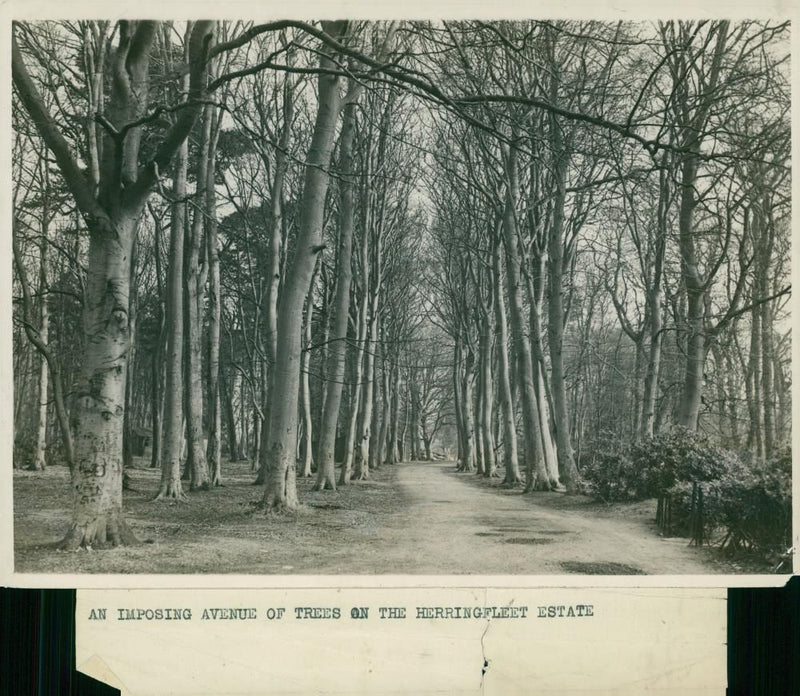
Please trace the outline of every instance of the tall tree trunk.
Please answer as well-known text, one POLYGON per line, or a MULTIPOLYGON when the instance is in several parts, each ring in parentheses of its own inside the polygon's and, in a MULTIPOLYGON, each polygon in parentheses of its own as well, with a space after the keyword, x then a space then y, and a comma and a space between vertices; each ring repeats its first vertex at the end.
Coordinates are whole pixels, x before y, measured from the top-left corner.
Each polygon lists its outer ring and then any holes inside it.
POLYGON ((515 147, 509 146, 506 164, 507 185, 502 227, 506 258, 506 279, 515 348, 519 351, 519 373, 517 377, 520 389, 525 436, 526 474, 527 474, 526 491, 537 490, 549 490, 551 487, 545 466, 542 442, 539 431, 539 416, 534 387, 532 369, 532 359, 529 339, 525 329, 522 295, 519 245, 515 208, 518 197, 517 162, 517 152, 515 147))
MULTIPOLYGON (((219 130, 219 116, 213 109, 209 114, 211 122, 211 133, 206 164, 205 185, 206 251, 209 282, 208 379, 208 397, 209 401, 208 416, 209 430, 207 459, 210 470, 210 485, 221 486, 222 428, 220 370, 221 287, 216 210, 216 149, 219 130)), ((230 458, 235 456, 232 450, 230 458)))
POLYGON ((503 484, 514 486, 522 481, 518 461, 516 422, 513 397, 511 388, 508 352, 508 334, 505 303, 502 286, 501 259, 501 240, 497 239, 494 244, 493 260, 494 301, 497 332, 497 344, 499 371, 498 375, 500 403, 502 411, 501 421, 502 425, 505 474, 503 484))
POLYGON ((157 468, 161 465, 163 450, 163 416, 166 375, 165 348, 167 332, 164 309, 166 292, 163 285, 164 269, 161 248, 163 232, 161 222, 150 208, 154 223, 154 253, 158 292, 157 312, 156 317, 158 328, 156 339, 156 344, 150 358, 151 390, 151 421, 152 443, 150 468, 157 468))
POLYGON ((697 430, 702 400, 703 376, 706 353, 705 330, 706 285, 700 271, 694 236, 695 185, 697 180, 699 157, 706 121, 713 104, 718 97, 716 89, 727 38, 728 21, 721 21, 716 26, 717 37, 710 67, 704 75, 699 94, 691 95, 683 77, 678 76, 676 107, 684 113, 690 113, 694 109, 693 117, 681 123, 681 138, 680 201, 678 221, 682 284, 686 295, 687 305, 686 319, 688 330, 684 376, 684 384, 678 414, 678 423, 691 431, 697 430))
POLYGON ((313 431, 312 426, 310 382, 309 376, 310 368, 310 350, 312 338, 312 325, 314 305, 313 300, 315 280, 319 272, 320 264, 318 263, 313 275, 306 305, 304 324, 304 348, 301 360, 301 373, 300 377, 302 438, 300 448, 302 477, 311 478, 313 461, 312 438, 313 431))
POLYGON ((533 356, 533 367, 534 387, 539 413, 539 430, 541 437, 546 468, 551 488, 556 488, 560 483, 558 462, 557 447, 555 443, 555 430, 549 407, 551 400, 547 398, 547 383, 543 362, 533 356))
POLYGON ((381 419, 383 414, 379 410, 382 406, 382 385, 378 381, 378 365, 375 361, 373 381, 374 380, 372 413, 374 418, 371 430, 369 442, 369 457, 368 466, 370 470, 377 469, 380 465, 381 461, 381 444, 383 441, 381 436, 383 423, 381 419))
POLYGON ((759 459, 763 460, 766 456, 764 439, 763 418, 763 401, 761 373, 762 343, 762 335, 761 306, 755 306, 751 312, 751 333, 750 354, 747 372, 747 379, 750 385, 749 394, 751 421, 750 440, 754 455, 759 459))
POLYGON ((476 389, 474 393, 474 399, 472 403, 473 426, 473 430, 475 442, 474 448, 475 458, 475 470, 477 475, 483 475, 484 471, 484 432, 482 424, 483 396, 483 375, 481 361, 480 349, 478 349, 477 360, 477 368, 475 371, 475 381, 476 389))
POLYGON ((361 384, 363 371, 366 327, 365 308, 365 303, 361 302, 356 308, 357 324, 357 341, 358 347, 352 368, 353 374, 349 392, 350 396, 348 424, 346 432, 346 440, 343 461, 340 473, 339 485, 349 485, 351 480, 357 433, 358 417, 360 410, 360 403, 362 391, 361 384))
POLYGON ((654 434, 655 412, 658 389, 658 377, 660 373, 663 321, 663 310, 662 306, 663 268, 668 228, 669 194, 669 170, 664 162, 659 171, 659 194, 657 218, 657 238, 655 242, 655 255, 652 278, 647 293, 649 324, 649 347, 643 399, 641 430, 639 436, 642 439, 652 438, 654 434))
POLYGON ((173 198, 178 202, 173 203, 171 211, 169 263, 167 285, 166 324, 168 328, 166 357, 167 361, 165 391, 163 449, 163 458, 161 464, 161 480, 157 499, 183 499, 180 468, 184 438, 183 421, 183 397, 184 393, 183 366, 184 335, 183 280, 185 219, 186 209, 185 198, 188 161, 188 144, 184 143, 179 149, 175 158, 174 171, 173 198))
POLYGON ((564 146, 561 125, 553 114, 551 121, 553 147, 555 162, 556 197, 554 202, 552 221, 548 238, 548 342, 550 354, 551 382, 554 409, 552 414, 556 429, 558 462, 560 479, 570 494, 577 491, 579 479, 570 438, 563 360, 564 310, 564 217, 566 201, 566 180, 568 161, 564 146))
POLYGON ((463 470, 464 464, 465 450, 464 446, 465 430, 463 419, 463 400, 461 375, 463 355, 462 345, 460 336, 456 335, 454 342, 454 352, 452 374, 453 402, 455 419, 457 446, 457 470, 463 470))
POLYGON ((416 374, 412 371, 409 376, 410 384, 410 454, 412 462, 420 460, 419 441, 419 417, 418 413, 419 393, 419 388, 416 382, 416 374))
MULTIPOLYGON (((46 466, 46 446, 48 403, 48 388, 49 376, 47 362, 43 354, 40 358, 38 388, 37 433, 35 450, 31 466, 32 470, 44 470, 46 466)), ((40 300, 39 323, 39 333, 42 343, 46 345, 49 339, 49 322, 47 280, 48 248, 47 231, 48 212, 46 205, 41 213, 43 223, 40 244, 39 293, 40 300)))
POLYGON ((384 358, 382 365, 381 411, 380 427, 378 436, 377 447, 372 451, 376 459, 376 463, 373 468, 378 465, 387 461, 388 456, 387 437, 389 432, 388 425, 390 417, 389 379, 390 375, 384 358))
MULTIPOLYGON (((186 241, 186 256, 184 270, 185 342, 186 403, 187 465, 190 482, 190 490, 208 490, 211 486, 206 455, 207 444, 205 440, 203 422, 204 408, 202 368, 202 308, 207 265, 201 262, 205 210, 202 199, 198 197, 191 226, 186 241)), ((211 136, 211 107, 207 106, 204 113, 201 150, 198 154, 196 171, 197 193, 204 193, 207 183, 207 175, 211 136)))
POLYGON ((491 477, 496 475, 495 444, 493 429, 493 415, 492 408, 494 399, 492 377, 491 315, 489 313, 485 318, 481 333, 481 387, 482 395, 481 427, 483 431, 483 452, 484 476, 491 477))
POLYGON ((327 386, 319 436, 317 477, 314 490, 336 489, 335 474, 335 446, 346 364, 346 346, 352 273, 352 255, 354 220, 353 182, 352 177, 352 148, 355 135, 356 102, 351 100, 344 108, 342 129, 339 146, 340 195, 339 210, 339 235, 336 259, 336 291, 333 309, 333 318, 328 339, 327 386))
POLYGON ((130 257, 138 216, 137 211, 111 219, 112 229, 90 229, 90 244, 84 308, 84 324, 86 335, 86 352, 72 412, 72 429, 75 434, 75 465, 72 469, 73 516, 71 526, 60 546, 65 550, 134 544, 137 540, 122 516, 122 445, 127 357, 129 348, 128 299, 130 280, 130 257))
POLYGON ((475 442, 475 422, 473 409, 474 353, 470 347, 466 345, 466 356, 464 360, 464 368, 461 383, 462 411, 462 423, 464 428, 462 445, 463 454, 460 471, 469 472, 474 472, 476 467, 475 442))
MULTIPOLYGON (((323 216, 329 176, 328 171, 336 124, 340 110, 339 77, 321 74, 318 80, 319 87, 318 108, 310 147, 307 154, 304 187, 300 207, 301 211, 296 245, 293 257, 287 268, 285 283, 279 303, 277 329, 277 362, 272 382, 274 394, 281 394, 280 402, 273 403, 270 413, 267 460, 267 477, 264 495, 264 505, 269 510, 293 509, 297 506, 295 461, 297 408, 299 384, 302 312, 318 255, 324 247, 322 237, 323 216)), ((323 30, 338 39, 346 29, 347 22, 323 22, 323 30)), ((335 69, 330 55, 323 52, 320 58, 320 67, 323 71, 335 69)))
POLYGON ((694 240, 693 211, 696 204, 694 197, 694 188, 697 172, 697 160, 695 156, 686 155, 682 164, 680 205, 679 216, 679 244, 681 255, 682 278, 687 300, 686 322, 688 333, 686 341, 686 354, 683 389, 679 409, 678 420, 681 425, 691 431, 697 430, 702 398, 703 375, 705 359, 705 288, 700 276, 694 240))
MULTIPOLYGON (((774 454, 775 440, 775 415, 773 361, 773 327, 772 306, 768 301, 760 306, 761 364, 761 402, 763 406, 763 442, 765 459, 770 457, 774 454)), ((754 216, 758 221, 760 243, 758 252, 760 256, 758 282, 760 289, 759 295, 762 299, 768 296, 772 287, 771 271, 774 242, 774 229, 771 218, 767 212, 771 208, 769 197, 765 194, 754 216)))
MULTIPOLYGON (((135 286, 129 292, 128 324, 130 345, 126 368, 125 409, 123 420, 123 490, 129 490, 131 485, 129 471, 133 466, 133 439, 134 435, 133 420, 133 378, 135 374, 136 342, 137 290, 135 286)), ((134 238, 130 263, 130 277, 133 278, 136 269, 137 245, 134 238)))
MULTIPOLYGON (((373 252, 374 273, 369 274, 372 278, 372 289, 370 294, 369 315, 369 323, 366 335, 363 394, 361 400, 362 415, 355 459, 355 469, 354 476, 356 480, 363 480, 369 478, 369 448, 373 415, 373 394, 374 388, 375 354, 377 343, 378 317, 378 306, 381 287, 381 240, 378 235, 373 252)), ((369 231, 365 229, 365 238, 369 231)), ((365 278, 365 293, 367 283, 365 278)))
POLYGON ((406 380, 406 396, 403 404, 404 408, 402 432, 398 438, 400 445, 400 461, 409 461, 409 450, 406 446, 406 435, 408 431, 409 417, 409 404, 410 400, 408 396, 408 383, 406 380))
POLYGON ((288 148, 291 136, 291 129, 294 116, 294 90, 292 81, 287 77, 284 83, 283 98, 283 125, 278 145, 275 151, 275 174, 270 191, 270 198, 267 236, 268 240, 267 258, 265 275, 267 280, 265 298, 265 346, 267 361, 266 389, 262 403, 263 422, 260 427, 256 447, 259 472, 254 484, 261 485, 266 484, 269 447, 267 442, 270 430, 270 417, 272 409, 274 388, 272 377, 277 363, 278 339, 278 306, 281 281, 281 258, 283 215, 283 192, 288 162, 288 148))
POLYGON ((240 455, 240 444, 237 437, 237 425, 235 416, 233 388, 236 382, 231 383, 226 374, 225 370, 221 370, 219 376, 220 393, 222 400, 223 412, 225 416, 228 441, 229 462, 235 462, 242 458, 240 455))
POLYGON ((389 428, 389 434, 390 440, 388 448, 388 462, 395 465, 401 461, 400 454, 398 446, 400 407, 400 395, 401 379, 399 365, 396 364, 393 368, 394 372, 394 379, 392 396, 391 401, 391 424, 389 428))

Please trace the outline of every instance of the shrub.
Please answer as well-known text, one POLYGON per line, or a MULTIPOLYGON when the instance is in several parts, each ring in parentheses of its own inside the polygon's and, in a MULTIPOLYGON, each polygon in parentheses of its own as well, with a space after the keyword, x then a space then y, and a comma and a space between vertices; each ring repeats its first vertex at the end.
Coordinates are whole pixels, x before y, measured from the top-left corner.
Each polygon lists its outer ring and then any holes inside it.
POLYGON ((631 480, 635 472, 630 460, 623 451, 601 450, 594 453, 588 460, 581 470, 581 477, 587 493, 591 496, 607 502, 636 499, 636 484, 631 480))
POLYGON ((676 427, 645 441, 625 446, 613 441, 604 440, 582 467, 581 472, 589 494, 607 501, 638 500, 665 495, 681 483, 716 481, 737 460, 734 454, 715 446, 704 436, 676 427))
POLYGON ((791 546, 791 451, 787 450, 765 463, 720 447, 703 435, 676 427, 645 441, 625 446, 609 438, 604 439, 583 464, 581 472, 588 494, 608 502, 638 500, 657 497, 670 498, 670 532, 682 535, 692 534, 692 498, 696 483, 703 492, 703 536, 707 539, 715 532, 722 532, 724 546, 734 550, 755 550, 762 553, 781 551, 791 546))
POLYGON ((756 462, 749 466, 741 465, 719 481, 718 485, 720 500, 719 524, 727 531, 722 545, 732 550, 744 549, 765 552, 783 551, 791 545, 791 455, 790 450, 762 464, 756 462))
POLYGON ((648 440, 631 445, 631 459, 640 471, 643 482, 643 494, 647 497, 656 497, 664 495, 679 483, 708 482, 719 479, 736 461, 735 454, 716 446, 704 435, 692 432, 680 427, 675 427, 648 440))

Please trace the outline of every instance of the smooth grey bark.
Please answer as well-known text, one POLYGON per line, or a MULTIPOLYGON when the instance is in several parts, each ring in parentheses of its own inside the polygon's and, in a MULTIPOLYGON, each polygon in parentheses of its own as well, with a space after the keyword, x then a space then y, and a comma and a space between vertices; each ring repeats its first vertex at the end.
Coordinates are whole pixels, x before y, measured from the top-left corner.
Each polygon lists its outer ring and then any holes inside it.
MULTIPOLYGON (((322 236, 323 214, 329 179, 328 171, 335 130, 340 110, 340 79, 334 75, 320 74, 318 81, 318 106, 311 143, 306 158, 306 167, 297 240, 293 256, 287 263, 285 281, 278 307, 276 368, 272 380, 273 394, 281 394, 281 399, 271 405, 267 443, 267 470, 263 504, 269 510, 294 509, 297 505, 295 458, 297 430, 297 414, 303 305, 309 290, 318 255, 324 247, 322 236)), ((340 37, 348 27, 346 21, 323 22, 323 31, 334 37, 340 37)), ((323 49, 320 58, 320 67, 323 71, 334 69, 334 63, 327 49, 323 49)))
POLYGON ((393 372, 394 376, 392 392, 389 434, 390 441, 388 447, 388 454, 387 458, 389 463, 396 464, 401 461, 401 457, 399 447, 399 429, 400 407, 400 400, 401 378, 399 366, 395 364, 393 367, 393 372))
MULTIPOLYGON (((208 287, 209 320, 208 341, 208 374, 207 389, 209 402, 208 407, 208 420, 209 426, 207 460, 210 471, 210 486, 221 486, 222 431, 220 368, 221 288, 218 231, 216 212, 216 150, 220 124, 219 113, 211 111, 211 133, 206 162, 204 207, 206 234, 206 252, 209 282, 208 287)), ((236 458, 233 449, 229 457, 236 458)))
POLYGON ((474 447, 475 457, 475 471, 477 475, 483 475, 484 471, 484 431, 482 421, 483 399, 483 384, 482 357, 480 349, 480 339, 479 337, 476 354, 476 364, 474 367, 474 375, 475 389, 473 393, 474 397, 471 404, 474 422, 473 429, 475 443, 474 447))
POLYGON ((649 321, 649 346, 644 388, 640 437, 643 439, 652 438, 654 433, 656 402, 658 391, 658 378, 660 371, 662 344, 663 318, 663 284, 664 260, 668 227, 669 191, 669 171, 663 164, 659 172, 659 194, 657 218, 657 236, 655 243, 654 266, 650 285, 647 291, 647 297, 649 321))
POLYGON ((389 385, 389 371, 384 357, 382 361, 382 386, 380 391, 381 403, 381 410, 380 425, 376 447, 371 450, 371 456, 374 456, 375 460, 374 464, 371 463, 372 469, 387 461, 387 442, 388 425, 390 414, 389 385))
POLYGON ((328 339, 327 387, 321 423, 318 450, 318 467, 314 490, 336 489, 335 472, 335 444, 346 365, 346 343, 350 305, 350 294, 352 278, 352 259, 354 212, 352 169, 352 150, 356 125, 356 103, 352 101, 344 106, 342 129, 339 146, 340 199, 339 206, 339 234, 336 267, 337 282, 333 310, 333 318, 328 339))
POLYGON ((522 482, 521 473, 519 469, 517 444, 516 421, 510 378, 508 351, 508 333, 505 302, 503 295, 501 260, 501 240, 497 239, 494 241, 493 258, 493 284, 497 339, 497 347, 499 371, 498 376, 499 396, 501 411, 504 468, 505 466, 504 484, 515 485, 522 482))
POLYGON ((373 414, 373 421, 369 441, 369 452, 368 469, 373 470, 380 466, 382 454, 381 452, 383 439, 381 434, 383 425, 382 416, 382 384, 378 380, 378 366, 376 360, 374 368, 374 374, 373 378, 374 382, 372 410, 373 414))
POLYGON ((204 201, 212 133, 212 106, 205 106, 202 125, 201 147, 197 157, 195 172, 195 179, 197 183, 197 193, 202 194, 194 207, 194 213, 185 243, 186 247, 184 267, 185 349, 185 369, 187 456, 186 466, 188 470, 191 490, 208 490, 211 486, 206 453, 207 444, 203 422, 204 404, 202 365, 202 321, 206 279, 208 272, 208 264, 204 259, 206 249, 203 243, 205 212, 204 201))
POLYGON ((266 386, 261 407, 264 422, 259 426, 255 460, 258 464, 258 475, 254 484, 262 485, 266 482, 269 427, 273 392, 272 377, 277 360, 278 340, 278 306, 282 273, 281 263, 284 185, 288 166, 288 149, 291 138, 291 130, 294 117, 294 84, 288 77, 284 82, 283 99, 283 123, 278 145, 275 149, 275 173, 270 189, 270 195, 267 236, 266 282, 264 320, 265 338, 264 342, 267 364, 266 386))
POLYGON ((546 254, 533 254, 526 277, 529 303, 533 382, 539 417, 539 433, 542 443, 545 465, 551 488, 555 488, 560 484, 558 461, 555 441, 555 427, 551 415, 553 411, 552 391, 546 372, 546 365, 543 347, 543 332, 541 322, 541 316, 546 284, 546 254))
MULTIPOLYGON (((702 402, 703 376, 706 353, 705 327, 706 295, 707 287, 699 268, 699 261, 695 242, 694 211, 698 202, 695 197, 695 186, 698 174, 699 154, 709 113, 717 96, 717 85, 726 44, 729 22, 723 21, 715 25, 716 41, 711 56, 711 64, 705 74, 696 94, 689 94, 689 88, 680 72, 674 75, 678 119, 679 141, 681 147, 679 179, 680 200, 678 220, 682 283, 687 299, 686 323, 688 332, 684 372, 684 380, 678 413, 678 423, 692 432, 697 429, 702 402)), ((687 56, 681 55, 679 60, 684 61, 687 56)))
POLYGON ((159 300, 156 309, 156 319, 158 328, 156 344, 150 358, 151 390, 151 421, 152 443, 150 468, 158 468, 161 464, 163 449, 163 426, 166 374, 166 366, 165 355, 167 330, 165 322, 165 313, 164 309, 166 293, 162 279, 164 275, 161 247, 163 236, 161 221, 154 212, 152 207, 148 206, 154 225, 154 256, 159 300))
POLYGON ((516 148, 509 146, 505 157, 506 179, 506 189, 502 228, 506 259, 506 281, 515 346, 518 351, 519 372, 517 379, 520 389, 525 437, 526 473, 527 477, 525 490, 550 490, 551 486, 545 465, 543 448, 539 428, 539 411, 537 405, 532 370, 532 359, 529 339, 525 330, 522 295, 519 244, 515 208, 518 197, 517 156, 516 148))
MULTIPOLYGON (((48 405, 48 394, 49 370, 45 356, 40 356, 38 387, 37 431, 35 451, 31 467, 34 470, 44 470, 46 466, 46 448, 48 405)), ((49 222, 49 213, 47 209, 47 195, 45 195, 45 202, 42 212, 42 231, 40 242, 39 293, 40 300, 39 313, 39 334, 41 342, 46 345, 49 339, 49 320, 47 282, 48 251, 47 226, 49 222)))
POLYGON ((474 380, 474 352, 468 344, 465 348, 464 368, 461 377, 461 399, 463 434, 462 444, 463 454, 459 471, 474 472, 476 467, 475 422, 473 406, 474 380))
POLYGON ((303 347, 303 352, 301 360, 300 389, 301 397, 301 429, 302 435, 299 449, 301 473, 304 478, 310 478, 313 465, 311 400, 309 374, 310 370, 310 350, 312 338, 312 325, 314 306, 313 300, 315 281, 319 273, 320 264, 318 262, 313 275, 306 305, 303 329, 304 334, 303 347))
POLYGON ((456 429, 457 449, 457 468, 459 471, 463 467, 465 451, 464 446, 464 434, 463 411, 462 403, 463 401, 463 395, 461 391, 461 364, 463 357, 461 339, 457 334, 454 339, 454 349, 452 373, 451 375, 454 404, 454 412, 456 429))
MULTIPOLYGON (((382 223, 376 220, 373 225, 365 226, 362 237, 362 268, 364 291, 365 295, 363 300, 362 309, 365 313, 363 320, 369 319, 365 333, 364 351, 363 392, 360 401, 361 415, 356 446, 354 479, 359 480, 367 479, 369 475, 369 449, 373 412, 373 402, 375 359, 377 340, 379 299, 381 290, 382 274, 381 266, 382 246, 382 237, 379 230, 382 223), (374 237, 374 247, 370 250, 367 240, 370 236, 374 237), (370 272, 369 263, 374 265, 370 272), (379 228, 374 231, 368 227, 379 228), (369 295, 369 303, 367 304, 367 295, 369 295)), ((382 133, 378 157, 381 162, 385 137, 382 133)), ((368 215, 368 220, 372 220, 372 215, 368 215)), ((369 178, 365 183, 369 186, 369 178)), ((368 166, 367 177, 370 170, 368 166)))
POLYGON ((559 477, 569 493, 576 493, 580 481, 575 463, 570 435, 563 362, 564 310, 564 222, 566 199, 566 181, 568 162, 561 126, 554 114, 550 116, 551 136, 554 159, 554 175, 556 188, 551 225, 548 237, 548 343, 550 358, 551 377, 550 381, 553 399, 553 417, 556 430, 559 477))
POLYGON ((481 331, 481 413, 480 422, 482 431, 483 459, 483 476, 490 477, 496 475, 495 442, 492 428, 493 422, 493 402, 494 396, 491 359, 492 354, 491 335, 492 320, 491 313, 486 313, 481 331))
POLYGON ((183 399, 184 391, 183 368, 184 333, 184 310, 183 275, 185 218, 186 206, 185 202, 188 159, 188 143, 184 142, 177 151, 173 171, 173 198, 177 201, 171 206, 169 261, 167 284, 166 323, 167 327, 166 374, 161 471, 161 480, 157 498, 180 499, 184 497, 181 480, 181 465, 184 436, 183 423, 183 399))

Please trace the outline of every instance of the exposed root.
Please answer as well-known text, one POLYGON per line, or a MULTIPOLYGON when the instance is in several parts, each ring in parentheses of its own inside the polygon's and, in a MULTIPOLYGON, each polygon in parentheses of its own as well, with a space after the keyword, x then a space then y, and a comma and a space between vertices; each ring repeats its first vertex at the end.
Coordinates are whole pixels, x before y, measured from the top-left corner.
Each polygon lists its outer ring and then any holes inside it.
POLYGON ((334 477, 326 476, 318 479, 315 483, 312 489, 314 491, 323 491, 327 490, 336 491, 336 483, 334 477))
POLYGON ((137 546, 140 542, 118 512, 105 516, 101 516, 84 525, 73 524, 62 541, 58 544, 57 549, 68 551, 75 551, 80 549, 91 550, 96 550, 112 548, 119 546, 137 546))
POLYGON ((186 495, 184 494, 179 481, 162 486, 157 495, 152 502, 164 501, 175 502, 185 502, 188 500, 186 495))
POLYGON ((266 500, 267 499, 261 501, 259 507, 269 516, 281 516, 294 515, 299 512, 299 505, 293 505, 285 500, 274 499, 266 500))
POLYGON ((523 493, 551 491, 553 489, 549 480, 545 478, 538 478, 534 477, 534 479, 527 481, 523 493))

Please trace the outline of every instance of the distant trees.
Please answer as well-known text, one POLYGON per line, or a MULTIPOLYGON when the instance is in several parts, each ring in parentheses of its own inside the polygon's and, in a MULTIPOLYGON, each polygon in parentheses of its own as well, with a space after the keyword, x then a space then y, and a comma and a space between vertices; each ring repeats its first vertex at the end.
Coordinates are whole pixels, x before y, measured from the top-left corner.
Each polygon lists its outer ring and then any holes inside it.
MULTIPOLYGON (((460 65, 466 77, 451 90, 467 92, 471 116, 498 131, 499 144, 490 144, 482 130, 442 127, 433 144, 432 189, 463 190, 462 209, 436 199, 437 228, 453 232, 434 235, 446 251, 439 273, 462 275, 486 258, 487 245, 475 243, 472 221, 488 215, 483 226, 503 250, 505 293, 497 293, 508 306, 513 339, 515 408, 503 411, 506 424, 521 429, 528 469, 528 487, 575 486, 574 442, 585 444, 587 431, 609 430, 632 439, 645 438, 672 422, 716 432, 739 432, 736 404, 745 397, 750 409, 747 445, 762 458, 772 437, 775 396, 763 385, 785 384, 771 375, 775 361, 764 357, 760 328, 788 290, 786 279, 765 287, 770 271, 755 266, 770 249, 770 234, 760 237, 762 218, 749 203, 739 161, 756 168, 746 176, 753 183, 765 165, 780 182, 788 173, 782 156, 787 142, 784 57, 763 48, 785 29, 785 25, 666 22, 653 27, 588 23, 496 23, 465 22, 425 28, 427 40, 441 48, 438 60, 460 65), (752 313, 749 358, 726 362, 725 352, 752 313), (753 130, 737 114, 748 107, 747 93, 760 105, 753 130), (648 119, 654 131, 635 130, 638 119, 648 119), (451 257, 462 239, 466 262, 451 257), (773 105, 762 104, 763 95, 776 90, 773 105), (709 385, 712 372, 718 380, 716 399, 709 385), (559 458, 558 475, 549 464, 553 453, 559 458), (683 372, 682 383, 671 380, 677 368, 683 372)), ((460 337, 456 345, 466 382, 461 380, 457 401, 472 400, 473 360, 460 337)), ((468 306, 479 302, 479 287, 461 289, 450 280, 441 290, 468 306)), ((472 421, 461 416, 462 456, 474 458, 472 421)), ((786 190, 756 209, 779 213, 786 190)), ((727 435, 730 447, 746 444, 727 435)), ((473 405, 465 402, 460 412, 471 412, 473 405)))

